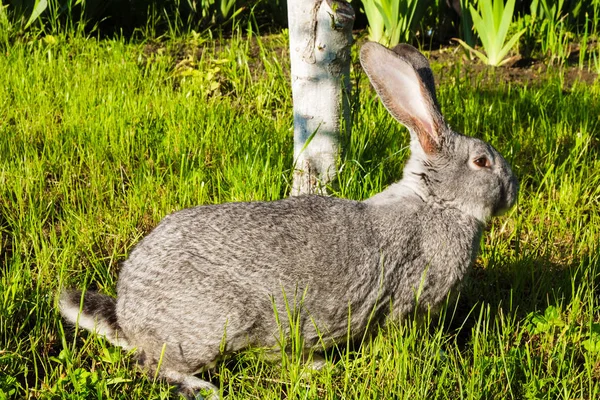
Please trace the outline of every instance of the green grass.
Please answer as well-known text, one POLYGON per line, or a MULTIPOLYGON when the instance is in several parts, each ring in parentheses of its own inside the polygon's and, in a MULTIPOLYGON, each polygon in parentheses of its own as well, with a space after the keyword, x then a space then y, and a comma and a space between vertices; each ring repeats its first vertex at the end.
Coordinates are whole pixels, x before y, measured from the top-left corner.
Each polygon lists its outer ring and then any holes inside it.
MULTIPOLYGON (((211 41, 197 35, 183 40, 143 45, 121 41, 57 37, 10 44, 0 58, 0 244, 0 398, 78 399, 83 398, 156 399, 174 396, 171 388, 139 373, 129 355, 88 334, 63 326, 56 308, 56 295, 63 286, 89 287, 114 295, 119 265, 131 249, 166 214, 192 205, 233 201, 279 199, 288 195, 292 161, 291 100, 285 37, 277 36, 247 39, 235 34, 230 40, 211 41)), ((295 354, 282 354, 284 368, 264 361, 254 350, 224 362, 204 378, 220 383, 227 398, 426 399, 592 399, 600 397, 600 212, 600 85, 565 85, 561 70, 547 73, 532 87, 497 81, 492 70, 480 76, 464 75, 460 63, 450 66, 433 65, 442 82, 438 97, 448 121, 455 129, 488 140, 509 159, 522 183, 518 205, 503 217, 494 220, 484 238, 481 254, 457 301, 448 303, 439 316, 421 317, 384 328, 360 346, 343 344, 327 353, 330 363, 321 372, 310 372, 295 354)), ((353 134, 344 138, 336 196, 357 199, 369 197, 400 177, 407 154, 408 135, 377 102, 364 77, 356 70, 360 91, 353 134)))

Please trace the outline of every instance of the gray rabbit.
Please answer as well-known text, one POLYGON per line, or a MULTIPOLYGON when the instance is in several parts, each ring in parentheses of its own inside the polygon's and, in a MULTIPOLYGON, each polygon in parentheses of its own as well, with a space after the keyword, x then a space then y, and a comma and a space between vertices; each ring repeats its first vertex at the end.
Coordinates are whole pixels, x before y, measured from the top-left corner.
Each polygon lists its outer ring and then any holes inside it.
POLYGON ((427 59, 412 46, 400 45, 391 50, 375 43, 367 43, 361 48, 360 61, 377 93, 392 116, 409 129, 411 155, 404 168, 402 180, 363 202, 317 196, 305 196, 270 202, 231 203, 196 207, 179 211, 164 218, 157 227, 136 246, 122 266, 117 288, 117 299, 91 292, 67 291, 62 294, 59 305, 62 315, 69 321, 106 337, 110 342, 128 349, 135 348, 141 363, 153 371, 162 358, 159 374, 179 386, 182 394, 191 397, 203 388, 218 396, 217 388, 193 375, 214 365, 220 357, 251 347, 277 347, 281 330, 288 326, 286 304, 299 310, 299 323, 306 350, 319 349, 347 339, 349 322, 352 337, 363 334, 369 325, 402 318, 411 312, 438 306, 463 277, 476 256, 485 222, 514 205, 519 185, 507 162, 490 144, 452 131, 445 123, 436 100, 433 76, 427 59), (278 311, 281 327, 276 322, 274 308, 278 311))

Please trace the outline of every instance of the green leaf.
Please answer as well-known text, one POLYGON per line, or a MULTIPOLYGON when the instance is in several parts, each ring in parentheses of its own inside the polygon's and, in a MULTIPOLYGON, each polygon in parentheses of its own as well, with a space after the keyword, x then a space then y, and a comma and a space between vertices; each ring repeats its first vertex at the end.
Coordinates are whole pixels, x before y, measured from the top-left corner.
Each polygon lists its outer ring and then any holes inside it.
POLYGON ((544 317, 548 320, 555 320, 560 319, 560 311, 554 306, 548 306, 545 311, 544 313, 544 317))
POLYGON ((600 353, 600 338, 596 335, 595 335, 591 337, 591 338, 584 341, 582 343, 583 348, 587 351, 594 354, 599 353, 600 353))
POLYGON ((467 43, 460 39, 455 39, 466 49, 472 52, 485 63, 488 64, 489 62, 488 58, 482 53, 478 51, 472 47, 467 44, 467 43))
MULTIPOLYGON (((499 42, 499 47, 502 47, 502 44, 504 41, 508 32, 513 16, 515 3, 515 0, 508 0, 506 6, 503 10, 502 14, 499 16, 500 20, 500 24, 497 31, 497 39, 499 42)), ((496 3, 501 3, 501 0, 496 0, 496 3)))
POLYGON ((106 384, 109 385, 111 385, 123 383, 127 383, 132 382, 132 379, 121 377, 113 377, 115 378, 110 378, 106 380, 106 384))
POLYGON ((47 9, 48 5, 47 0, 36 0, 32 13, 26 25, 25 24, 25 28, 28 28, 32 23, 36 21, 43 12, 47 9))
MULTIPOLYGON (((524 29, 519 32, 516 33, 506 44, 501 51, 499 55, 499 59, 502 60, 515 45, 518 40, 526 30, 527 29, 524 29)), ((502 65, 509 61, 508 58, 507 60, 499 61, 498 65, 502 65)))

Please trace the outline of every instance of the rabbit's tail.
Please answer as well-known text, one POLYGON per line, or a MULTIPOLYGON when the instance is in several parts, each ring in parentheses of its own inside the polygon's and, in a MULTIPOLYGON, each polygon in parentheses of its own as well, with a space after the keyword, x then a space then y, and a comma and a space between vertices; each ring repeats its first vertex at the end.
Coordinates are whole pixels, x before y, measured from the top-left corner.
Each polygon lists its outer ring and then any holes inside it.
POLYGON ((128 349, 130 348, 117 321, 116 308, 116 302, 114 298, 95 292, 90 291, 84 294, 78 290, 67 290, 62 293, 60 297, 59 304, 60 313, 65 319, 71 323, 103 337, 113 344, 128 349))

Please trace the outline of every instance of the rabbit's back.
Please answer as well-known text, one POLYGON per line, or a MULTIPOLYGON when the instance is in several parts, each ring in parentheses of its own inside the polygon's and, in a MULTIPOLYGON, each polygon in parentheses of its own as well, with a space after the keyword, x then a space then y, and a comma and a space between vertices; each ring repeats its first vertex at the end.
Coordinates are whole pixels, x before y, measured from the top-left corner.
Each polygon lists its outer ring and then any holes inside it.
POLYGON ((168 279, 196 276, 201 280, 203 275, 224 272, 237 281, 249 284, 264 284, 289 280, 293 282, 311 280, 317 275, 321 277, 339 277, 341 267, 351 268, 362 256, 363 251, 379 247, 366 205, 360 202, 317 196, 306 196, 271 202, 232 203, 196 207, 179 211, 165 217, 155 229, 137 245, 123 265, 119 285, 119 294, 138 277, 143 281, 149 280, 158 285, 167 284, 168 279))

